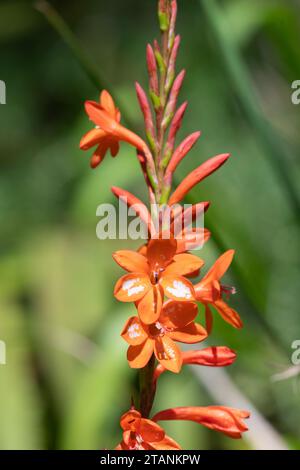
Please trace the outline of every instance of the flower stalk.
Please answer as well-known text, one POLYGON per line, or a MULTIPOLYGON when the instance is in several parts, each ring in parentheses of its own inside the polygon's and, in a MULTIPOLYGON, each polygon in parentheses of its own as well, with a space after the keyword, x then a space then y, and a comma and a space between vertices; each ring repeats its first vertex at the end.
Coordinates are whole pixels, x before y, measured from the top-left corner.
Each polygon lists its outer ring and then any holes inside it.
POLYGON ((156 388, 154 379, 155 363, 155 358, 154 354, 153 354, 148 364, 144 368, 140 369, 139 374, 139 382, 140 394, 139 411, 143 417, 148 418, 151 412, 152 407, 154 401, 156 388))
POLYGON ((233 327, 238 329, 242 327, 242 321, 238 313, 226 303, 235 290, 221 281, 233 259, 234 250, 227 250, 202 277, 204 261, 190 252, 209 240, 210 233, 206 228, 186 225, 187 219, 193 224, 199 215, 207 211, 210 205, 210 201, 198 202, 187 209, 179 205, 194 187, 221 167, 228 159, 230 155, 226 153, 213 157, 201 164, 181 181, 173 191, 173 176, 180 163, 194 146, 201 135, 200 131, 193 132, 180 143, 175 144, 187 107, 187 101, 178 106, 179 95, 185 76, 185 69, 176 75, 176 63, 181 37, 176 34, 177 0, 158 0, 158 14, 162 42, 155 41, 146 47, 146 59, 149 78, 149 96, 140 84, 136 82, 137 99, 143 115, 147 143, 139 136, 122 125, 120 112, 109 93, 104 90, 100 95, 99 102, 87 101, 84 107, 95 127, 84 135, 79 146, 84 150, 95 147, 90 166, 95 169, 103 160, 109 151, 114 158, 118 153, 120 144, 124 142, 134 147, 148 190, 151 213, 145 204, 130 192, 115 186, 111 189, 113 194, 135 211, 148 230, 147 243, 136 251, 121 250, 114 253, 113 258, 126 273, 117 282, 114 289, 114 297, 121 302, 132 303, 135 314, 126 321, 120 336, 128 343, 127 358, 130 367, 139 371, 139 398, 123 416, 120 422, 124 434, 117 450, 177 450, 181 447, 167 435, 156 422, 162 420, 190 420, 234 438, 240 438, 247 428, 243 420, 250 416, 247 411, 220 406, 200 407, 179 407, 159 412, 150 419, 159 376, 166 371, 178 374, 186 364, 209 367, 227 367, 236 360, 236 353, 226 346, 218 346, 198 350, 182 351, 178 343, 197 344, 205 340, 213 329, 213 310, 217 311, 224 320, 233 327), (205 327, 197 321, 199 306, 202 306, 202 318, 205 327), (201 273, 201 279, 196 284, 191 281, 201 273), (166 223, 165 216, 169 211, 170 219, 166 223))

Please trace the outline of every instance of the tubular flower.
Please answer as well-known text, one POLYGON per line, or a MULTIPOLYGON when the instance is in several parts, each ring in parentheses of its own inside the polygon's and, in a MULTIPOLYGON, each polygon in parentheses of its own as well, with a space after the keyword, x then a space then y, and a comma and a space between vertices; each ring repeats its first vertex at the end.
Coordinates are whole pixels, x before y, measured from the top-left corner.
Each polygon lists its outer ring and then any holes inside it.
POLYGON ((176 189, 171 196, 169 200, 169 205, 177 204, 180 201, 186 196, 193 187, 210 175, 223 165, 227 161, 231 154, 221 154, 209 159, 201 165, 196 169, 191 172, 179 185, 176 189))
POLYGON ((150 325, 143 324, 138 317, 132 317, 127 321, 121 334, 123 338, 129 345, 127 356, 129 364, 132 368, 141 368, 145 367, 154 353, 156 358, 162 366, 166 369, 176 373, 180 371, 183 359, 181 351, 174 341, 191 344, 203 341, 207 336, 207 332, 201 325, 194 322, 198 312, 197 304, 194 302, 181 302, 172 300, 168 300, 163 306, 159 317, 157 321, 150 325))
POLYGON ((121 115, 110 94, 104 89, 100 95, 99 103, 92 101, 86 101, 85 106, 86 112, 90 119, 95 124, 95 128, 85 134, 82 138, 80 144, 80 148, 83 150, 87 150, 97 145, 97 147, 91 159, 91 167, 94 168, 100 164, 104 158, 109 149, 113 158, 119 153, 119 141, 125 141, 142 151, 145 151, 146 145, 142 139, 132 132, 124 127, 120 123, 121 115))
MULTIPOLYGON (((223 367, 231 365, 235 361, 236 357, 236 353, 228 347, 224 346, 219 346, 217 347, 213 346, 201 350, 197 350, 187 351, 182 352, 182 365, 194 365, 214 367, 223 367)), ((154 374, 154 380, 156 381, 159 377, 166 370, 160 363, 156 368, 154 374)))
POLYGON ((181 450, 181 447, 172 439, 166 435, 164 430, 156 423, 148 419, 142 418, 141 414, 133 409, 126 413, 121 417, 120 424, 123 431, 123 440, 116 448, 116 450, 181 450))
POLYGON ((235 293, 235 289, 231 287, 225 286, 220 283, 220 280, 228 269, 232 261, 234 254, 234 250, 229 250, 219 257, 219 258, 200 282, 193 287, 195 287, 196 299, 205 305, 206 322, 208 331, 210 331, 212 326, 212 314, 208 304, 213 305, 224 320, 236 328, 242 328, 243 324, 239 315, 235 310, 228 306, 222 297, 222 293, 229 294, 235 293))
POLYGON ((207 407, 181 407, 165 410, 156 414, 153 418, 154 421, 169 420, 187 420, 196 422, 207 427, 212 430, 220 432, 232 438, 241 438, 243 432, 247 431, 248 429, 243 420, 249 417, 250 415, 248 411, 241 410, 222 406, 209 406, 207 407))
POLYGON ((146 255, 128 250, 117 251, 113 256, 116 262, 124 269, 130 273, 120 278, 116 284, 114 294, 117 299, 124 302, 136 302, 140 318, 144 324, 150 324, 158 321, 162 306, 164 293, 169 298, 180 301, 187 301, 194 300, 194 291, 192 283, 183 277, 200 269, 204 263, 200 258, 190 254, 176 254, 177 248, 177 243, 175 239, 152 239, 147 246, 147 251, 146 255))

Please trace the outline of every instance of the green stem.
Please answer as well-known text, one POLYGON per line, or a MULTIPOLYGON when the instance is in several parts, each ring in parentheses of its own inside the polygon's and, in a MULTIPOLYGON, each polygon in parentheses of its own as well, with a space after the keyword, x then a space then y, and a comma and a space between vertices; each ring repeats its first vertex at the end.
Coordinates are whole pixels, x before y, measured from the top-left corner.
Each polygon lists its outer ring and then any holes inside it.
MULTIPOLYGON (((164 186, 164 169, 162 165, 162 160, 166 126, 165 128, 163 125, 163 119, 165 112, 167 98, 166 89, 166 80, 167 76, 166 72, 168 68, 170 53, 168 46, 169 31, 170 23, 168 18, 165 28, 161 28, 162 32, 162 55, 161 59, 164 66, 160 68, 160 92, 159 94, 160 106, 156 113, 156 123, 158 147, 155 157, 155 165, 157 173, 158 181, 157 187, 155 189, 155 197, 156 203, 158 206, 161 202, 162 193, 165 200, 166 196, 166 192, 164 186)), ((153 354, 149 362, 144 368, 139 371, 140 393, 140 403, 139 408, 143 417, 148 418, 152 408, 155 396, 156 388, 153 378, 156 360, 154 354, 153 354)))
POLYGON ((144 418, 148 418, 150 414, 154 401, 156 388, 153 379, 154 372, 155 366, 155 358, 154 354, 153 354, 148 364, 144 368, 140 369, 139 374, 140 394, 140 398, 139 409, 141 413, 144 418))

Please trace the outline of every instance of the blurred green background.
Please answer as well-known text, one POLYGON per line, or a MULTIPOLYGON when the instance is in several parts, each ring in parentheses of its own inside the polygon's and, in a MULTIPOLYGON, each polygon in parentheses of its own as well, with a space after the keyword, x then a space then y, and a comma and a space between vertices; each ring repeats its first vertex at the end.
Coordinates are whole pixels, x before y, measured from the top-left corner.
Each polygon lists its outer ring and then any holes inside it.
MULTIPOLYGON (((116 184, 146 199, 145 188, 133 150, 124 144, 117 160, 109 158, 94 172, 89 169, 89 153, 81 152, 78 147, 79 139, 90 127, 82 106, 86 99, 97 99, 98 92, 73 53, 31 1, 0 0, 0 77, 7 85, 7 105, 0 105, 0 241, 0 339, 6 343, 7 365, 0 365, 0 449, 89 449, 112 448, 120 441, 119 417, 129 406, 131 390, 136 382, 136 373, 126 365, 126 345, 119 337, 120 329, 134 307, 114 301, 112 287, 122 271, 112 262, 112 252, 123 247, 138 247, 132 242, 96 239, 96 208, 102 202, 115 202, 109 188, 116 184)), ((231 300, 245 322, 243 331, 236 331, 215 316, 215 328, 206 345, 228 345, 238 351, 238 362, 224 371, 193 370, 186 367, 179 377, 166 372, 161 379, 155 404, 156 411, 166 407, 217 404, 251 408, 250 432, 242 441, 233 441, 193 423, 166 423, 167 432, 186 449, 300 448, 300 407, 297 369, 291 364, 292 342, 300 338, 299 299, 299 195, 300 107, 291 103, 291 82, 300 78, 300 1, 287 0, 179 0, 178 31, 183 37, 178 67, 187 68, 187 74, 181 98, 190 102, 180 137, 200 128, 202 136, 197 146, 176 171, 179 179, 207 158, 219 153, 232 152, 233 158, 220 171, 194 189, 191 195, 193 201, 212 200, 206 223, 214 234, 201 254, 209 266, 225 249, 236 248, 236 258, 225 282, 237 286, 238 294, 231 300), (281 374, 287 370, 292 377, 283 381, 281 374)), ((116 98, 124 117, 134 123, 135 131, 142 132, 141 118, 133 86, 136 78, 146 87, 145 47, 158 33, 155 0, 68 0, 52 2, 77 37, 96 69, 100 80, 116 98)))

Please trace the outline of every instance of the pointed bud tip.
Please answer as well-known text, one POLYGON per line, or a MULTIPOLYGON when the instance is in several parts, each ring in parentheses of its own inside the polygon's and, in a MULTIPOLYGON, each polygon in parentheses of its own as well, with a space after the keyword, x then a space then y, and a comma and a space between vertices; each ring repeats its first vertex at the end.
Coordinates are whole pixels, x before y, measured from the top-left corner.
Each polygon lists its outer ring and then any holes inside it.
POLYGON ((123 190, 120 188, 116 186, 112 186, 111 189, 111 191, 116 197, 121 198, 122 196, 122 192, 124 195, 124 190, 123 190))
POLYGON ((94 102, 96 101, 90 100, 86 100, 84 103, 84 105, 85 107, 89 106, 93 106, 98 103, 94 102))
POLYGON ((98 165, 100 163, 93 162, 91 159, 90 163, 90 167, 91 169, 95 169, 98 165))
POLYGON ((181 108, 183 108, 185 111, 188 105, 188 101, 186 99, 186 101, 182 103, 181 108))

